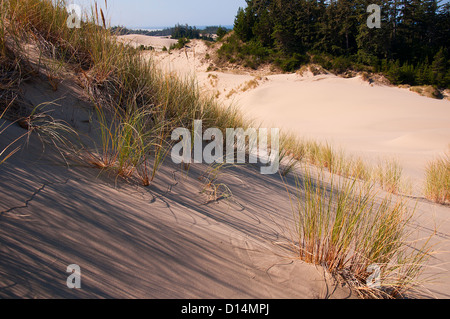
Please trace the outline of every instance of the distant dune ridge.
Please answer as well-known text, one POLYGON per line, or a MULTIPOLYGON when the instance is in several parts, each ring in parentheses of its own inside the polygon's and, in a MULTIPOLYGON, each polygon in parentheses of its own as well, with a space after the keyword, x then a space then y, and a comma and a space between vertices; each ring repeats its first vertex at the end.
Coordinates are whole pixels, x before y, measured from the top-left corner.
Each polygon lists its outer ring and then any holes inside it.
POLYGON ((135 47, 140 47, 141 45, 154 47, 153 48, 161 50, 164 47, 168 48, 173 44, 177 43, 177 40, 171 39, 168 37, 151 37, 143 35, 133 34, 135 35, 128 35, 120 36, 121 41, 135 47))

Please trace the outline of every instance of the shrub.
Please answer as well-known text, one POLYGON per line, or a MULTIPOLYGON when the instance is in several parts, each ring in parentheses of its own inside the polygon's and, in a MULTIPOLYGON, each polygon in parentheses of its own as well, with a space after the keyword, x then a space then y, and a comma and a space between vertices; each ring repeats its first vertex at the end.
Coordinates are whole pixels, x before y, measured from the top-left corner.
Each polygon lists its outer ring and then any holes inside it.
POLYGON ((415 86, 410 88, 411 91, 430 98, 438 99, 442 99, 443 97, 440 91, 436 88, 432 86, 415 86))
POLYGON ((276 64, 285 72, 292 72, 296 70, 302 65, 307 64, 309 61, 309 57, 305 55, 294 53, 291 57, 287 58, 280 58, 276 60, 276 64))
POLYGON ((352 63, 350 59, 350 58, 344 56, 340 56, 333 60, 331 68, 333 71, 339 74, 345 72, 352 67, 352 63))
POLYGON ((315 64, 317 64, 323 67, 324 69, 331 70, 332 66, 331 60, 333 59, 329 56, 324 54, 318 53, 316 55, 316 53, 312 55, 311 62, 315 64))

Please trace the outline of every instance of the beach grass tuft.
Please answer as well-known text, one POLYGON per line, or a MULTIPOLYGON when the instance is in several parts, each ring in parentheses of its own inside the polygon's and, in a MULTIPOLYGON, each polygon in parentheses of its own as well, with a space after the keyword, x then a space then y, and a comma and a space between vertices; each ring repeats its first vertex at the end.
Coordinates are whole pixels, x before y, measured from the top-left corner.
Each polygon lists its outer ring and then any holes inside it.
POLYGON ((434 160, 429 163, 426 171, 426 175, 425 194, 428 199, 440 204, 445 204, 450 202, 450 145, 449 149, 444 156, 442 156, 434 160))
POLYGON ((402 183, 402 178, 403 170, 401 166, 397 160, 393 159, 388 159, 390 160, 380 161, 375 170, 373 178, 380 185, 382 189, 393 194, 399 194, 402 183))
POLYGON ((420 243, 411 242, 411 231, 408 227, 415 211, 403 199, 394 197, 390 194, 382 195, 369 186, 347 179, 306 167, 302 176, 297 178, 297 193, 290 197, 296 225, 296 235, 295 246, 299 258, 309 263, 323 266, 333 274, 338 275, 364 296, 382 298, 396 298, 405 296, 420 285, 420 277, 430 256, 431 250, 428 239, 420 243), (380 270, 378 280, 379 286, 373 287, 370 282, 372 268, 380 270))

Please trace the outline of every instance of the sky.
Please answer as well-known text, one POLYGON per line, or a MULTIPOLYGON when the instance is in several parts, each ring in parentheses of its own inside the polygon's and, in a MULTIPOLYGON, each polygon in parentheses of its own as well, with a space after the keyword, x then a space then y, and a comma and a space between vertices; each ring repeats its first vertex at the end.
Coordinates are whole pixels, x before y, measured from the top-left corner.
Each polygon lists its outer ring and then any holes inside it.
MULTIPOLYGON (((229 25, 233 25, 235 17, 239 7, 246 7, 246 0, 107 0, 108 5, 107 14, 106 14, 111 26, 121 25, 129 28, 152 27, 164 27, 173 26, 178 23, 183 24, 188 24, 194 26, 229 25)), ((81 5, 83 9, 89 9, 94 0, 75 0, 69 2, 81 5)), ((105 10, 105 0, 97 0, 98 6, 105 10)))
MULTIPOLYGON (((107 18, 111 26, 124 26, 130 28, 152 28, 171 27, 178 23, 183 24, 188 24, 192 26, 206 26, 219 25, 226 26, 233 25, 239 7, 246 7, 246 0, 107 0, 108 5, 108 9, 105 8, 105 0, 97 0, 98 5, 107 13, 107 18)), ((89 9, 95 0, 68 0, 67 3, 75 3, 80 5, 85 9, 89 9)), ((450 1, 446 0, 443 3, 450 1)))

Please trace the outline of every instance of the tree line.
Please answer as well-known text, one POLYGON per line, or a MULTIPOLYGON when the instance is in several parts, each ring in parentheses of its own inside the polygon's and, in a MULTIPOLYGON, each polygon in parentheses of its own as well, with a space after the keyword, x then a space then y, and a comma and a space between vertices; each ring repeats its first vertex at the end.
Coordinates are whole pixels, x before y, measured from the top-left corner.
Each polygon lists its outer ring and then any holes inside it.
POLYGON ((217 34, 219 38, 228 32, 229 30, 224 27, 220 26, 208 26, 203 29, 198 29, 197 27, 193 26, 177 24, 173 27, 160 30, 156 30, 152 31, 148 30, 139 30, 129 29, 125 27, 121 27, 117 26, 111 28, 111 31, 116 34, 121 35, 138 34, 150 36, 170 36, 174 39, 200 39, 212 41, 213 39, 213 34, 217 34))
POLYGON ((382 72, 394 83, 398 84, 450 86, 449 58, 450 6, 449 2, 431 0, 289 0, 246 0, 247 8, 240 8, 235 19, 234 35, 227 38, 219 54, 233 62, 241 59, 253 68, 264 62, 274 62, 286 71, 292 71, 304 64, 311 62, 319 64, 325 68, 341 72, 349 69, 382 72), (370 14, 366 10, 370 4, 378 4, 381 9, 381 28, 370 29, 367 25, 367 19, 370 14))

